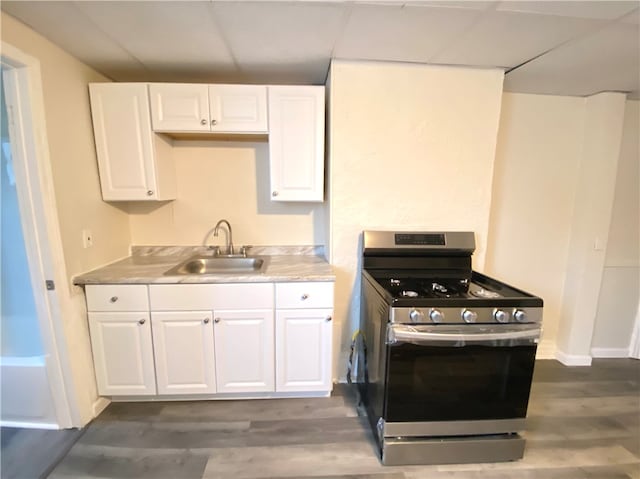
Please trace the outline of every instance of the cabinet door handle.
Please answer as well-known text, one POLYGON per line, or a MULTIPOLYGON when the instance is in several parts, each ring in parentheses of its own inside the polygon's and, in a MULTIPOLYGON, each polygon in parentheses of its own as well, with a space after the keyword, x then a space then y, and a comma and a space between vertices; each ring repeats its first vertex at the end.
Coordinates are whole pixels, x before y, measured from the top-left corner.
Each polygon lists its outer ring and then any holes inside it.
POLYGON ((277 197, 279 193, 277 192, 279 191, 273 191, 272 194, 273 197, 277 197))
POLYGON ((217 124, 217 120, 213 119, 211 121, 211 125, 214 126, 217 124))
POLYGON ((204 324, 208 324, 210 321, 210 317, 209 319, 208 317, 204 319, 204 324))
POLYGON ((219 323, 220 322, 220 318, 215 318, 214 321, 215 323, 219 323))
POLYGON ((201 121, 201 125, 203 125, 203 126, 207 124, 207 120, 206 119, 202 119, 201 121))
POLYGON ((113 303, 117 302, 118 301, 118 297, 117 296, 113 296, 110 298, 110 302, 113 303))
POLYGON ((141 319, 137 322, 141 325, 145 324, 146 320, 147 319, 142 318, 144 319, 141 319))
POLYGON ((152 190, 148 190, 147 193, 148 196, 152 196, 154 193, 152 190))
POLYGON ((332 316, 327 316, 326 319, 327 323, 328 322, 332 321, 332 316))
POLYGON ((308 299, 309 297, 309 295, 305 293, 303 295, 302 293, 301 300, 303 300, 303 301, 308 299))

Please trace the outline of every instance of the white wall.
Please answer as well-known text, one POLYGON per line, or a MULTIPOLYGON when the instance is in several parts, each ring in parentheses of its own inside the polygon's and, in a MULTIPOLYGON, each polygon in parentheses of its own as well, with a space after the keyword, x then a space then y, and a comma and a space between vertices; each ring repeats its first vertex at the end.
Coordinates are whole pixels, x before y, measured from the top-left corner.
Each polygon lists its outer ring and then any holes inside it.
POLYGON ((561 319, 562 298, 565 284, 565 273, 571 230, 576 185, 581 159, 585 117, 585 98, 506 93, 503 97, 495 167, 486 269, 489 274, 539 296, 544 300, 543 321, 544 333, 538 356, 554 357, 558 327, 561 319))
POLYGON ((496 139, 500 109, 503 71, 426 66, 412 64, 333 61, 330 73, 329 121, 330 149, 330 255, 337 276, 335 302, 336 326, 334 372, 336 377, 344 377, 351 331, 358 327, 359 293, 358 263, 360 234, 364 229, 471 230, 476 232, 477 249, 474 258, 475 268, 483 269, 487 239, 496 139))
MULTIPOLYGON (((270 201, 268 142, 184 141, 173 141, 173 154, 176 170, 177 200, 161 204, 130 204, 123 207, 130 213, 131 237, 132 245, 200 245, 219 219, 225 218, 231 223, 235 245, 324 245, 324 203, 282 203, 270 201)), ((225 238, 223 234, 218 238, 210 236, 209 244, 224 244, 225 238)))
POLYGON ((626 101, 624 126, 609 235, 606 251, 604 270, 597 311, 594 334, 591 346, 593 356, 627 356, 636 313, 638 306, 640 286, 640 196, 639 192, 640 168, 640 101, 626 101))

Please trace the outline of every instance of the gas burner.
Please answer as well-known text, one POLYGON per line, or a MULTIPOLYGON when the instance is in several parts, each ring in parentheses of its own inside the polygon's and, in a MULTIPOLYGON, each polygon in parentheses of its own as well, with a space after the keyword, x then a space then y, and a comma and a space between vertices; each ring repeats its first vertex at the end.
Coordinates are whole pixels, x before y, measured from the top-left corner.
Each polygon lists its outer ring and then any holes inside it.
POLYGON ((498 298, 502 297, 502 295, 496 292, 484 289, 485 288, 481 288, 476 290, 471 291, 472 294, 477 297, 491 299, 498 298))
POLYGON ((410 298, 414 298, 419 296, 419 294, 417 292, 409 290, 404 290, 400 292, 399 296, 401 297, 410 298))
POLYGON ((446 287, 439 283, 433 282, 432 285, 432 289, 435 293, 436 292, 444 294, 446 294, 450 291, 446 287))

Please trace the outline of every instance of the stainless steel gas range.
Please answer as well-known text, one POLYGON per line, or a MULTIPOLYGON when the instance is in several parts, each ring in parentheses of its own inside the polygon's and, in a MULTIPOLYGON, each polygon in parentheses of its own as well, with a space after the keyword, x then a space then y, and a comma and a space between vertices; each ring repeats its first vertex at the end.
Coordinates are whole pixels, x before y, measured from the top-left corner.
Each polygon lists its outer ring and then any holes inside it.
POLYGON ((542 299, 471 270, 471 256, 476 247, 472 232, 415 232, 365 231, 363 240, 361 329, 366 347, 365 372, 360 384, 362 396, 383 463, 387 465, 495 462, 520 459, 524 452, 524 439, 517 433, 524 429, 537 344, 541 334, 542 299))

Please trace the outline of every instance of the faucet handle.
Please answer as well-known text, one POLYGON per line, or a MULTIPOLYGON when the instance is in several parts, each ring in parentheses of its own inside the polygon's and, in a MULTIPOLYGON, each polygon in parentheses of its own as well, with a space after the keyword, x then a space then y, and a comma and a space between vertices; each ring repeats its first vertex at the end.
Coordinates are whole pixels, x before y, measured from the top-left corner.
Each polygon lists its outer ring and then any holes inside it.
POLYGON ((253 247, 250 245, 242 245, 240 249, 240 254, 245 257, 247 256, 248 250, 249 249, 253 247))
POLYGON ((207 247, 207 248, 213 252, 213 256, 218 256, 220 253, 220 247, 216 245, 211 245, 207 247))

